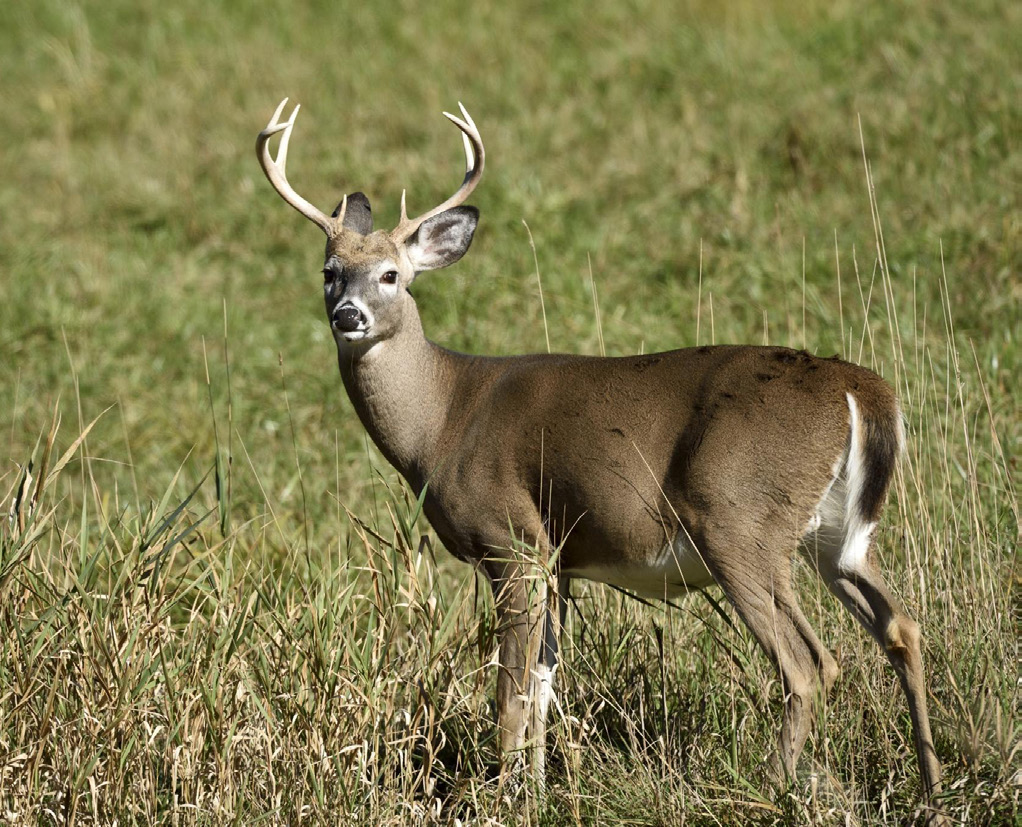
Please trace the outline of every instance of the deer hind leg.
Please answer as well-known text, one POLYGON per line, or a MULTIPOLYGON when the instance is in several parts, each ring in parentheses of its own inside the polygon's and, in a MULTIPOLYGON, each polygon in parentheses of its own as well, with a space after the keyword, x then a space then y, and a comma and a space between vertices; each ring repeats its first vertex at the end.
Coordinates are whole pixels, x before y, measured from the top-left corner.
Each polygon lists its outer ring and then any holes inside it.
POLYGON ((774 663, 780 675, 784 697, 784 715, 779 741, 779 768, 785 777, 794 778, 797 762, 813 724, 815 703, 821 692, 825 696, 838 676, 838 667, 833 657, 820 641, 800 609, 791 586, 790 560, 786 555, 775 565, 768 565, 769 552, 765 552, 757 564, 751 567, 746 559, 707 560, 715 578, 762 648, 774 663))
POLYGON ((818 511, 819 518, 803 540, 802 549, 829 588, 879 644, 896 672, 906 697, 912 723, 916 750, 925 794, 929 798, 940 792, 940 769, 930 731, 918 624, 906 612, 898 599, 894 597, 872 559, 873 538, 877 514, 864 514, 855 496, 849 496, 849 484, 843 472, 825 496, 818 511))
POLYGON ((819 556, 817 560, 819 572, 829 588, 859 621, 883 649, 897 676, 906 697, 912 723, 916 751, 925 794, 930 799, 941 791, 940 768, 932 738, 927 708, 925 679, 922 664, 919 626, 906 612, 897 598, 893 596, 883 578, 867 555, 862 555, 849 566, 846 556, 836 560, 819 556))

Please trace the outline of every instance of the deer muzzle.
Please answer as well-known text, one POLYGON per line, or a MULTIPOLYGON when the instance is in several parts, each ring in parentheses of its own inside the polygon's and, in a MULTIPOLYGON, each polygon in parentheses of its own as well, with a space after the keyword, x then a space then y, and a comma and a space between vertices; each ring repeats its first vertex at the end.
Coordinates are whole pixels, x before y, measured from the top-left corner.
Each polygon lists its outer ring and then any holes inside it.
POLYGON ((353 304, 349 303, 344 303, 335 308, 332 315, 331 322, 334 329, 342 333, 351 333, 357 331, 366 324, 367 320, 365 316, 361 310, 353 304))

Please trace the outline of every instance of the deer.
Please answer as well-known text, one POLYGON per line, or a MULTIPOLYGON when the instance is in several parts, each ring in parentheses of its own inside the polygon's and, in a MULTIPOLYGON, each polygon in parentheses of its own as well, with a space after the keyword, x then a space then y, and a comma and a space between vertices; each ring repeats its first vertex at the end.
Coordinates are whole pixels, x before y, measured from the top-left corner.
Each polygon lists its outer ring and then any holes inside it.
POLYGON ((426 339, 410 286, 421 273, 454 265, 470 249, 480 212, 465 202, 481 180, 486 156, 479 130, 463 105, 460 116, 443 113, 462 133, 467 165, 463 183, 448 200, 410 220, 402 191, 399 223, 392 231, 374 230, 370 203, 363 191, 346 195, 328 216, 297 193, 285 177, 288 146, 300 105, 284 121, 285 97, 256 141, 261 168, 281 198, 326 233, 323 294, 343 385, 366 432, 422 503, 422 511, 446 550, 483 573, 492 588, 497 619, 496 723, 502 768, 520 767, 529 748, 534 776, 542 784, 547 712, 552 695, 568 582, 579 577, 659 600, 718 586, 779 674, 784 706, 774 769, 792 782, 819 704, 834 684, 840 669, 801 611, 792 583, 792 560, 800 553, 883 650, 900 682, 910 715, 925 804, 935 824, 944 822, 934 802, 941 790, 940 767, 930 728, 919 628, 887 585, 876 561, 874 535, 906 436, 895 391, 873 371, 848 362, 781 347, 741 345, 702 346, 637 356, 603 357, 549 353, 498 357, 456 353, 426 339), (270 139, 280 135, 276 157, 271 156, 270 139))

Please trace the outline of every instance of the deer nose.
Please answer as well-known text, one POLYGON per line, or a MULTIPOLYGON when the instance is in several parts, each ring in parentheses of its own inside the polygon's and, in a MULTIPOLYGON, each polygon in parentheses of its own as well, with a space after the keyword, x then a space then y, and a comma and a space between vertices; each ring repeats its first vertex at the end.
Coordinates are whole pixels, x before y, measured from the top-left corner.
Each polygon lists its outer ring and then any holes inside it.
POLYGON ((358 329, 366 320, 364 315, 354 304, 346 303, 335 308, 331 319, 333 328, 343 333, 353 332, 358 329))

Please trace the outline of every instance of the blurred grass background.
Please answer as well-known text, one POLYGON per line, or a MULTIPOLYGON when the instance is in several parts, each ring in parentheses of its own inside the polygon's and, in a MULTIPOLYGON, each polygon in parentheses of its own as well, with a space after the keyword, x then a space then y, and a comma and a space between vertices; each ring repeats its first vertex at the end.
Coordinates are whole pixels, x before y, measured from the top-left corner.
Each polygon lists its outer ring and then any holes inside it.
MULTIPOLYGON (((5 99, 0 198, 0 487, 6 519, 0 580, 0 815, 16 823, 296 821, 511 820, 495 785, 489 708, 491 631, 468 567, 416 555, 421 532, 397 478, 367 442, 340 384, 319 292, 322 236, 274 195, 254 159, 253 140, 283 96, 303 104, 287 172, 297 190, 325 210, 356 188, 369 193, 380 226, 396 223, 401 188, 414 212, 441 201, 461 179, 460 141, 440 112, 464 101, 488 147, 487 177, 472 199, 484 218, 465 262, 419 281, 415 292, 428 336, 451 348, 496 355, 545 349, 547 341, 526 221, 534 238, 552 349, 593 353, 619 354, 706 343, 771 341, 863 361, 895 382, 906 404, 912 443, 885 532, 883 556, 926 635, 939 751, 948 773, 949 809, 966 823, 1008 823, 1018 810, 1018 509, 1013 482, 1020 437, 1018 376, 1022 176, 1022 9, 1008 1, 965 4, 814 2, 379 3, 41 2, 0 6, 0 72, 5 99), (56 408, 62 417, 49 468, 97 415, 101 417, 57 476, 38 474, 56 408), (339 724, 339 683, 363 701, 339 724), (866 151, 883 239, 879 252, 862 149, 866 151), (260 745, 239 760, 237 743, 260 745)), ((900 823, 911 815, 918 788, 902 700, 877 651, 826 596, 806 601, 830 645, 842 644, 844 679, 805 762, 825 780, 771 798, 757 773, 779 719, 769 666, 696 598, 683 616, 641 608, 595 587, 581 587, 554 736, 552 823, 806 822, 900 823)))

